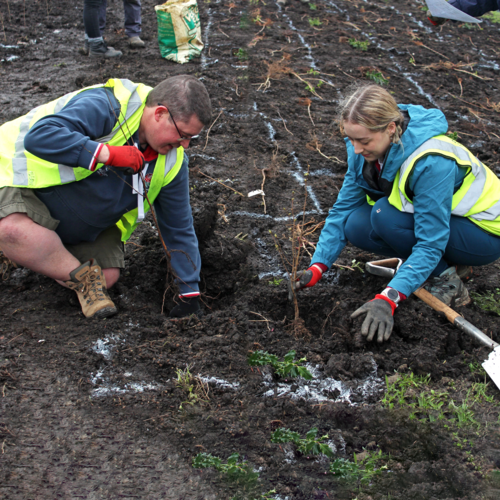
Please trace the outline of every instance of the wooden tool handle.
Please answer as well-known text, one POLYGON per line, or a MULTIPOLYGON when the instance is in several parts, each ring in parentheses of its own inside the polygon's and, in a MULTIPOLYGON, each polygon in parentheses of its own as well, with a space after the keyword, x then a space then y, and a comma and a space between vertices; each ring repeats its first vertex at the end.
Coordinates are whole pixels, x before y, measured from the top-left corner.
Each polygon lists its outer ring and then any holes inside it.
POLYGON ((424 288, 420 288, 413 293, 423 301, 435 310, 444 313, 449 321, 454 324, 456 318, 461 316, 459 314, 439 300, 426 290, 424 288))

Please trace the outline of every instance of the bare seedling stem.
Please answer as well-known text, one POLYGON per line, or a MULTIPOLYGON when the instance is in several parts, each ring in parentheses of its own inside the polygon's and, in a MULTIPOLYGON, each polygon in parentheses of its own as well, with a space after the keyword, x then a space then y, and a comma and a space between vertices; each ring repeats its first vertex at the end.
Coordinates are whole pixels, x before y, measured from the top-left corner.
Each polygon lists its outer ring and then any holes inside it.
POLYGON ((314 128, 315 126, 315 125, 311 115, 311 103, 309 103, 308 108, 308 112, 311 122, 313 126, 314 128))
POLYGON ((217 121, 219 117, 220 117, 224 110, 224 107, 220 112, 216 119, 213 122, 209 128, 207 132, 206 142, 204 147, 203 150, 203 152, 206 148, 208 143, 209 138, 209 134, 212 128, 217 121))
MULTIPOLYGON (((264 194, 264 188, 266 177, 265 170, 263 169, 261 170, 262 174, 263 180, 262 179, 261 189, 264 194)), ((262 194, 262 198, 264 207, 264 214, 266 214, 266 207, 265 196, 266 195, 262 194)))
POLYGON ((217 180, 200 171, 199 172, 200 174, 217 183, 233 191, 239 195, 243 197, 244 197, 244 195, 238 191, 233 188, 232 188, 217 180))
POLYGON ((294 134, 288 130, 287 125, 286 127, 286 123, 285 121, 281 115, 279 109, 277 109, 278 114, 282 120, 283 121, 284 127, 287 132, 293 136, 294 134))

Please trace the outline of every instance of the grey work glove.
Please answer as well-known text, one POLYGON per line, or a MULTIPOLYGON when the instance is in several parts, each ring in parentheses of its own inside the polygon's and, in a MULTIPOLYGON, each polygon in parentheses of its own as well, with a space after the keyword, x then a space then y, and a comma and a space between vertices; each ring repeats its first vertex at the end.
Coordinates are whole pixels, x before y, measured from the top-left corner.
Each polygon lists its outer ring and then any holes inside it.
POLYGON ((388 301, 381 299, 375 299, 366 303, 354 312, 351 316, 352 319, 356 318, 361 315, 366 314, 361 330, 362 335, 365 336, 367 341, 371 341, 374 337, 375 334, 378 330, 377 341, 380 343, 389 339, 391 335, 394 323, 393 316, 393 309, 388 301))

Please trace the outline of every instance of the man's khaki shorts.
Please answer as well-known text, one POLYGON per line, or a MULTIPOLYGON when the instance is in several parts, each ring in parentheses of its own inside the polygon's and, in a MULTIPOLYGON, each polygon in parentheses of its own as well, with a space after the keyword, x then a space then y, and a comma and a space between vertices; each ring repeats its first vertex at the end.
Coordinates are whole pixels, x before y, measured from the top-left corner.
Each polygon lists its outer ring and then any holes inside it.
MULTIPOLYGON (((101 232, 94 242, 85 242, 75 245, 65 245, 66 249, 82 263, 94 258, 102 268, 120 267, 125 268, 124 251, 124 245, 121 239, 121 232, 115 225, 101 232)), ((51 217, 49 210, 37 197, 33 190, 25 188, 5 187, 0 189, 0 219, 15 213, 24 213, 36 223, 50 230, 55 231, 60 221, 51 217)))

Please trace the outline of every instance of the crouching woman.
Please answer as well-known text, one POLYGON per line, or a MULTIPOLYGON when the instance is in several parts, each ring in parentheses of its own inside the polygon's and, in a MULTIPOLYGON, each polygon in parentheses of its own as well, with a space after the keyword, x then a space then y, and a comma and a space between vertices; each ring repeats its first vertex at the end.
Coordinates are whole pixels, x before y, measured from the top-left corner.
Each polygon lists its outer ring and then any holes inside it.
POLYGON ((462 281, 471 271, 471 266, 482 266, 493 262, 500 257, 500 179, 463 146, 445 135, 449 127, 442 111, 415 105, 398 105, 386 90, 376 85, 369 85, 356 90, 341 103, 339 121, 347 146, 348 170, 336 202, 330 211, 308 270, 301 273, 295 285, 297 290, 313 286, 330 267, 348 241, 356 247, 384 256, 406 259, 397 274, 383 291, 352 314, 352 318, 366 315, 361 330, 370 342, 376 334, 378 342, 389 339, 393 327, 393 315, 399 303, 424 284, 428 291, 447 305, 455 307, 467 304, 471 300, 462 281))

